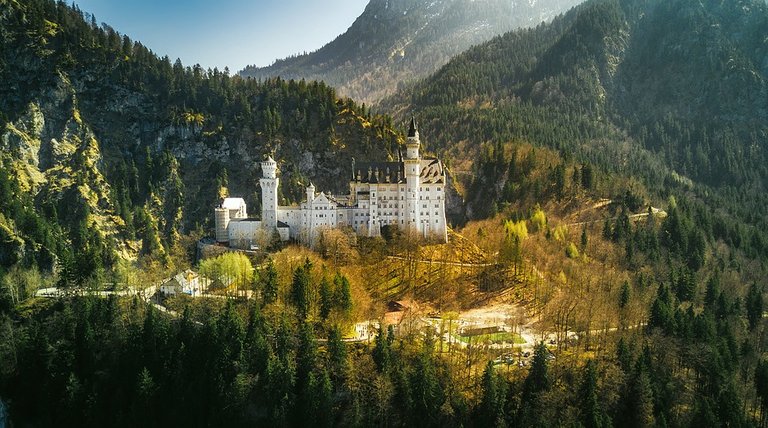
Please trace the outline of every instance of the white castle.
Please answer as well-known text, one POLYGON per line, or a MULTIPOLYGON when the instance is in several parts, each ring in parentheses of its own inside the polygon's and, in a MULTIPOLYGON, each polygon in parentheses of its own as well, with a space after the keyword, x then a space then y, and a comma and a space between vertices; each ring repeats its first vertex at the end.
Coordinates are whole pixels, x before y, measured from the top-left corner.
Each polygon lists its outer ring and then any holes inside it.
POLYGON ((334 196, 323 193, 316 194, 314 185, 310 184, 306 189, 306 200, 297 206, 278 206, 278 195, 279 181, 277 164, 272 157, 261 163, 263 177, 260 181, 262 200, 261 220, 248 219, 245 201, 241 198, 226 198, 215 211, 216 241, 237 248, 250 248, 267 243, 277 231, 282 241, 294 240, 311 245, 323 229, 336 228, 351 228, 359 235, 375 237, 381 235, 383 228, 388 227, 415 233, 422 237, 447 241, 447 224, 445 215, 446 175, 440 159, 427 159, 420 156, 420 141, 415 122, 412 118, 406 144, 406 156, 397 162, 384 162, 362 163, 356 166, 353 159, 352 177, 349 183, 350 193, 344 196, 334 196))

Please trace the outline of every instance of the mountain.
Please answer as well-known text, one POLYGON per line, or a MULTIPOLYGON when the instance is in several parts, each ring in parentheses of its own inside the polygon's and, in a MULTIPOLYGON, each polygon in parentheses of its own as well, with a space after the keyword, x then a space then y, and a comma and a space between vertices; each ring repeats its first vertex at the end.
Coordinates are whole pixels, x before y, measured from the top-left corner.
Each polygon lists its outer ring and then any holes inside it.
POLYGON ((7 245, 0 246, 0 266, 39 264, 48 270, 74 256, 73 248, 93 248, 93 252, 77 252, 85 278, 100 270, 88 263, 98 259, 104 267, 114 264, 118 254, 131 259, 138 254, 155 255, 166 262, 171 249, 178 244, 179 236, 211 223, 211 210, 221 195, 228 191, 245 196, 252 211, 258 212, 257 180, 261 173, 258 164, 268 152, 279 160, 284 184, 282 197, 285 202, 295 201, 305 193, 302 186, 310 176, 319 187, 337 192, 345 190, 349 157, 363 161, 396 155, 400 138, 388 118, 372 115, 350 100, 337 98, 334 90, 323 84, 272 79, 259 82, 171 62, 168 57, 158 58, 150 50, 61 2, 38 0, 9 3, 0 13, 0 191, 0 237, 7 245))
POLYGON ((497 0, 371 0, 364 11, 345 33, 315 52, 279 60, 267 67, 248 66, 239 73, 242 77, 267 78, 277 76, 287 79, 321 80, 338 89, 341 94, 370 104, 393 92, 399 85, 431 74, 451 58, 469 47, 515 28, 535 26, 578 4, 582 0, 523 0, 519 1, 497 0))
MULTIPOLYGON (((464 52, 419 85, 383 101, 380 107, 402 117, 415 111, 429 137, 426 146, 454 160, 454 166, 479 154, 483 143, 509 142, 521 139, 548 146, 625 175, 640 178, 662 198, 674 188, 681 192, 694 187, 724 218, 744 220, 764 231, 768 202, 766 195, 768 180, 768 40, 768 9, 762 0, 717 1, 595 0, 586 2, 548 24, 509 33, 464 52)), ((480 203, 490 195, 483 195, 475 202, 480 203)))

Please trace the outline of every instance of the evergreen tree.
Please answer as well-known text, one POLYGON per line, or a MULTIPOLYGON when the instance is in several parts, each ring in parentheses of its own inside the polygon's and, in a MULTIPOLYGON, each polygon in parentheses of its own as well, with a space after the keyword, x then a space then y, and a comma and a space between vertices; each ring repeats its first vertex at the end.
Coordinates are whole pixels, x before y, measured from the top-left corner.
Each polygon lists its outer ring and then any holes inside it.
POLYGON ((277 300, 278 292, 278 274, 274 262, 270 259, 267 265, 266 271, 262 280, 262 298, 265 305, 275 302, 277 300))
POLYGON ((389 369, 391 356, 390 355, 390 343, 387 338, 383 333, 382 329, 380 328, 374 341, 374 348, 372 352, 372 356, 377 367, 380 372, 385 372, 389 369))
POLYGON ((543 417, 543 404, 541 400, 541 395, 550 388, 550 383, 548 373, 548 360, 550 353, 542 341, 535 348, 534 355, 529 372, 524 382, 518 410, 518 419, 521 426, 541 426, 545 424, 543 417))
POLYGON ((309 376, 315 369, 317 362, 318 352, 313 329, 309 323, 301 323, 299 330, 299 341, 297 351, 297 387, 300 391, 307 387, 309 383, 309 376))
POLYGON ((630 372, 632 365, 632 355, 626 342, 622 336, 617 343, 616 351, 616 355, 619 365, 624 372, 628 374, 630 372))
POLYGON ((478 416, 479 426, 491 427, 502 425, 504 418, 503 410, 504 408, 504 400, 506 395, 503 382, 495 372, 493 362, 489 361, 484 371, 482 379, 482 394, 480 404, 478 408, 478 416))
POLYGON ((596 428, 609 427, 611 424, 603 410, 597 392, 597 377, 596 364, 593 360, 589 360, 585 367, 579 392, 581 424, 586 428, 596 428))
POLYGON ((413 363, 413 369, 410 381, 414 407, 413 412, 414 422, 419 426, 432 426, 437 424, 437 418, 439 414, 439 410, 444 402, 443 390, 438 378, 437 371, 431 347, 425 346, 413 363))
POLYGON ((626 308, 629 303, 631 295, 631 291, 630 286, 628 281, 624 281, 620 292, 619 301, 619 308, 622 309, 626 308))
POLYGON ((346 379, 349 366, 347 359, 347 352, 346 345, 342 339, 341 331, 338 326, 333 326, 330 331, 328 338, 328 366, 332 380, 337 389, 339 389, 346 379))
POLYGON ((749 323, 750 329, 754 329, 763 317, 763 292, 762 287, 758 286, 757 283, 753 283, 746 298, 746 302, 747 318, 749 323))
POLYGON ((768 415, 768 362, 764 360, 760 360, 755 368, 754 379, 754 385, 758 399, 759 397, 761 422, 765 421, 768 415))
POLYGON ((654 396, 650 376, 646 367, 645 357, 637 361, 633 374, 628 379, 622 399, 622 403, 619 412, 616 417, 617 423, 621 426, 636 428, 654 427, 656 422, 654 410, 654 396))
POLYGON ((352 309, 353 302, 352 301, 350 284, 347 278, 339 273, 337 273, 334 278, 334 300, 341 313, 348 317, 352 309))
POLYGON ((310 298, 311 276, 311 272, 312 264, 307 257, 304 264, 296 269, 294 273, 291 291, 291 300, 295 307, 297 308, 300 319, 304 320, 309 316, 311 304, 310 298))

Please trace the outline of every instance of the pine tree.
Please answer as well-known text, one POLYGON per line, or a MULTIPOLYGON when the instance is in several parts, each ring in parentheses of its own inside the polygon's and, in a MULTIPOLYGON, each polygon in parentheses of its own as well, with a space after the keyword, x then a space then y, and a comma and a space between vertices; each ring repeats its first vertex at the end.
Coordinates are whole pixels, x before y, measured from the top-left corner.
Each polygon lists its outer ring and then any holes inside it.
POLYGON ((597 391, 597 377, 596 364, 593 360, 589 360, 585 366, 579 393, 581 422, 585 428, 598 428, 607 427, 611 425, 601 407, 597 391))
POLYGON ((491 427, 500 425, 504 418, 503 410, 505 402, 505 392, 502 381, 495 372, 493 362, 489 361, 484 371, 482 379, 482 392, 481 401, 478 410, 478 416, 479 426, 491 427))
POLYGON ((548 375, 548 360, 550 353, 542 341, 536 346, 532 363, 528 374, 524 382, 518 410, 518 418, 521 426, 540 426, 545 422, 543 421, 541 395, 550 388, 550 383, 548 375))
POLYGON ((637 363, 633 374, 628 380, 622 400, 622 409, 617 416, 618 425, 636 428, 654 427, 656 421, 654 414, 654 397, 649 373, 646 367, 645 358, 640 358, 637 363))
POLYGON ((296 359, 297 363, 297 386, 300 391, 308 385, 310 375, 315 369, 317 362, 318 352, 313 329, 309 323, 302 323, 299 328, 299 340, 296 359))
POLYGON ((345 316, 349 315, 352 309, 353 302, 352 301, 350 284, 348 279, 344 276, 338 273, 334 278, 334 299, 338 308, 345 316))
POLYGON ((310 299, 310 278, 312 265, 308 258, 305 261, 304 265, 300 266, 295 270, 291 290, 291 298, 292 302, 297 309, 300 319, 304 320, 309 316, 311 304, 310 299))
POLYGON ((380 328, 374 342, 374 348, 372 352, 372 356, 377 367, 380 372, 385 372, 389 369, 390 361, 390 344, 383 332, 381 328, 380 328))
POLYGON ((274 262, 270 259, 266 269, 266 271, 262 280, 262 298, 265 305, 275 302, 277 300, 278 292, 278 274, 274 262))
POLYGON ((749 325, 752 330, 756 327, 763 316, 763 292, 762 287, 758 286, 757 283, 753 283, 746 298, 746 308, 749 325))
POLYGON ((619 308, 622 309, 626 308, 629 303, 631 295, 631 291, 630 286, 628 281, 624 281, 620 292, 619 301, 619 308))
POLYGON ((338 390, 346 379, 349 366, 347 359, 347 352, 346 345, 343 341, 341 331, 337 326, 333 326, 330 331, 328 338, 328 366, 334 384, 338 390))

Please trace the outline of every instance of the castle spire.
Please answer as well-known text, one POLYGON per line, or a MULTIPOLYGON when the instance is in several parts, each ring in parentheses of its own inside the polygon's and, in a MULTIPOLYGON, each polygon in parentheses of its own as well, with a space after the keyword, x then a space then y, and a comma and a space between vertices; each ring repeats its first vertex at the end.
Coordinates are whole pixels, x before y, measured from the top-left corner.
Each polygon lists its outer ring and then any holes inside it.
POLYGON ((408 133, 408 137, 416 137, 418 132, 416 125, 415 118, 413 115, 411 118, 410 125, 408 133))

